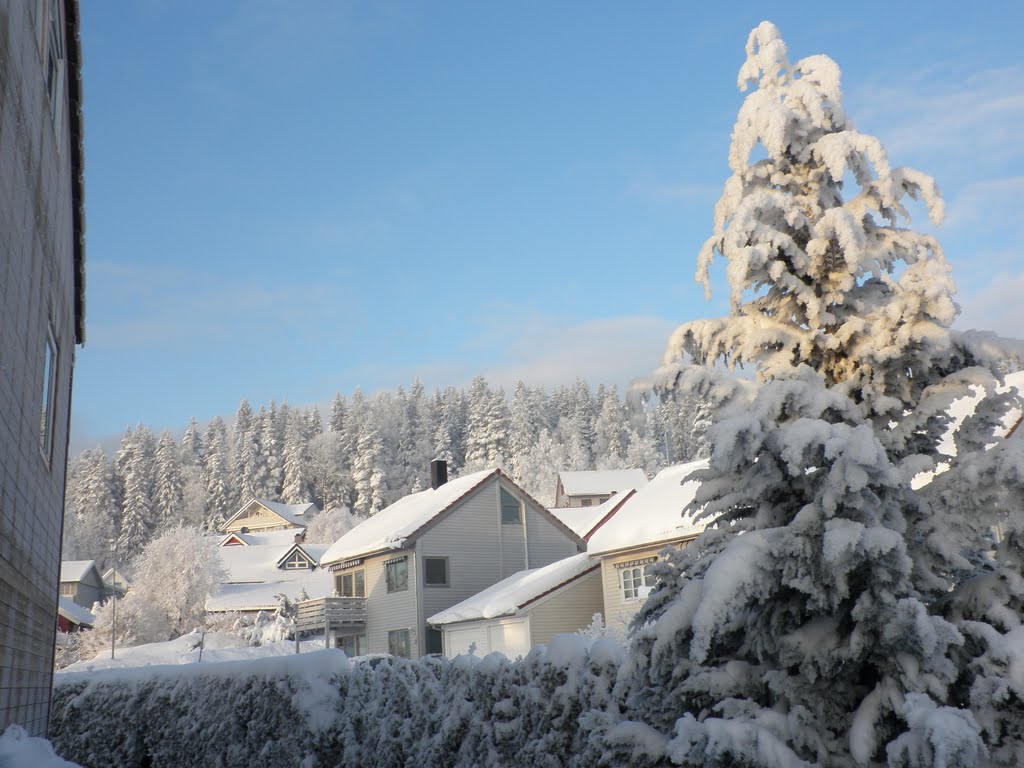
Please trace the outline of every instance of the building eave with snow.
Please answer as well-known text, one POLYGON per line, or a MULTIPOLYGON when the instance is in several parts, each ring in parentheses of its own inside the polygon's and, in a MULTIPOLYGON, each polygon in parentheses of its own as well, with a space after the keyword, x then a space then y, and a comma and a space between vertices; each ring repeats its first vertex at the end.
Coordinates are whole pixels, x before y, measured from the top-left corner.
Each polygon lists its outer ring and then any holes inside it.
POLYGON ((448 481, 435 477, 436 487, 404 497, 346 533, 321 557, 321 565, 334 573, 336 594, 342 598, 362 600, 361 622, 337 630, 333 639, 349 654, 381 652, 413 657, 442 652, 442 633, 429 625, 426 619, 518 572, 544 566, 584 550, 584 541, 499 469, 491 469, 467 475, 448 481))
POLYGON ((474 651, 478 656, 497 651, 511 658, 526 655, 533 646, 547 643, 557 634, 574 632, 585 628, 592 622, 594 615, 602 612, 602 597, 600 565, 581 553, 539 568, 521 571, 427 619, 428 624, 443 631, 443 654, 449 658, 474 651))

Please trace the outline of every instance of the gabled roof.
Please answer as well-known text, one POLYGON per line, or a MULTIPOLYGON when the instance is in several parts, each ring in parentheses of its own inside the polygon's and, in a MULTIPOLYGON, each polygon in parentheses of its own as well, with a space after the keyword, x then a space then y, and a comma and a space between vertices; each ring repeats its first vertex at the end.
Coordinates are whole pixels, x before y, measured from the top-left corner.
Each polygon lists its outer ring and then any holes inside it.
POLYGON ((589 540, 594 531, 599 527, 624 504, 626 500, 635 493, 635 489, 630 488, 614 494, 610 499, 597 506, 585 507, 562 507, 550 508, 548 511, 585 540, 589 540))
POLYGON ((246 539, 246 535, 239 532, 230 532, 221 539, 218 543, 218 547, 231 546, 250 546, 249 542, 246 539))
POLYGON ((493 479, 500 478, 537 509, 548 516, 549 520, 571 537, 581 538, 560 520, 549 512, 500 469, 491 469, 468 474, 447 482, 436 489, 430 489, 408 495, 359 524, 336 541, 319 561, 324 566, 407 546, 424 530, 461 501, 493 479))
MULTIPOLYGON (((242 539, 246 542, 246 546, 221 546, 217 550, 228 573, 227 583, 244 583, 274 581, 284 578, 293 578, 278 568, 278 563, 295 548, 295 529, 282 530, 243 534, 242 539)), ((302 543, 302 548, 315 564, 326 547, 302 543)))
POLYGON ((320 555, 327 549, 321 547, 315 556, 305 549, 306 545, 294 544, 276 561, 276 567, 280 569, 287 560, 297 551, 301 553, 305 559, 307 559, 312 567, 317 567, 320 555))
POLYGON ((543 567, 518 572, 475 595, 429 618, 427 624, 441 625, 465 621, 494 618, 515 614, 540 599, 599 569, 600 565, 591 561, 585 552, 555 562, 543 567))
POLYGON ((307 523, 306 514, 316 506, 312 503, 290 505, 258 498, 254 498, 245 504, 230 518, 223 524, 222 529, 239 517, 254 503, 261 505, 290 524, 297 527, 305 527, 307 523))
POLYGON ((95 560, 76 560, 72 561, 62 561, 60 571, 60 582, 79 582, 83 580, 91 569, 95 570, 97 579, 102 582, 95 560))
POLYGON ((704 460, 673 466, 661 471, 647 485, 640 489, 609 519, 589 536, 588 552, 591 556, 616 551, 666 543, 699 534, 706 523, 693 520, 691 516, 684 516, 683 511, 695 497, 699 482, 689 477, 693 472, 708 467, 708 460, 704 460))
POLYGON ((569 496, 592 496, 624 491, 633 488, 638 489, 647 484, 648 480, 643 471, 639 469, 625 469, 621 470, 569 471, 560 471, 558 476, 564 493, 569 496))
POLYGON ((93 627, 96 619, 92 613, 69 598, 64 597, 60 597, 58 605, 58 615, 62 616, 75 625, 93 627))

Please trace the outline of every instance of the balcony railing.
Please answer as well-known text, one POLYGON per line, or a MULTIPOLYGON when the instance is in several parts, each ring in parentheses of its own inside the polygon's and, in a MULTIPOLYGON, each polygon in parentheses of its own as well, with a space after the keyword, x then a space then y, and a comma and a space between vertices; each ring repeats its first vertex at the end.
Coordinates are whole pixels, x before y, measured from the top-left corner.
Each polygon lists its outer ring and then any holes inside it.
POLYGON ((366 622, 366 599, 353 597, 328 597, 299 602, 297 610, 297 623, 299 631, 332 630, 364 626, 366 622))

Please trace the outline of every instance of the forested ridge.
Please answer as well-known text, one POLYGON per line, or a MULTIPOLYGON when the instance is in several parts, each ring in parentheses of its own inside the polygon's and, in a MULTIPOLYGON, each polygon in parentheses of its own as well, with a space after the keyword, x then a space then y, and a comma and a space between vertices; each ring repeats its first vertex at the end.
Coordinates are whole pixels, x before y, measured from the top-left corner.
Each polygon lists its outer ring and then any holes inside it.
POLYGON ((255 408, 243 398, 231 422, 217 416, 202 426, 194 417, 183 430, 156 433, 142 423, 125 431, 119 448, 111 457, 100 447, 85 450, 74 459, 67 483, 64 559, 93 558, 105 566, 112 556, 111 541, 117 541, 119 562, 130 562, 153 536, 181 522, 214 530, 252 496, 287 503, 313 502, 321 509, 344 505, 360 516, 369 516, 401 497, 429 486, 429 460, 446 459, 451 475, 500 465, 540 502, 552 504, 558 471, 641 467, 649 476, 666 465, 706 455, 704 436, 710 410, 697 398, 635 390, 622 395, 616 386, 591 386, 583 380, 548 391, 519 382, 510 395, 477 376, 466 389, 451 386, 428 393, 420 382, 367 396, 357 387, 350 397, 337 393, 325 415, 316 407, 303 408, 272 402, 255 408))

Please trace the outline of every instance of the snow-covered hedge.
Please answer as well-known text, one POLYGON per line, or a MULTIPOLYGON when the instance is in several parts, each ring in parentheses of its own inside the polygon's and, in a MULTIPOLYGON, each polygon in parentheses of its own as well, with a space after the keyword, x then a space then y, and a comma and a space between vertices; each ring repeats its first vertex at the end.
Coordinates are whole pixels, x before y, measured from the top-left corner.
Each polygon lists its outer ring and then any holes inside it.
POLYGON ((537 648, 521 661, 511 662, 496 653, 483 659, 460 657, 454 661, 389 659, 377 664, 348 661, 340 651, 323 651, 269 659, 57 675, 51 719, 51 737, 58 753, 85 766, 345 766, 592 766, 600 764, 598 738, 618 708, 612 690, 624 653, 616 643, 569 635, 556 637, 547 649, 537 648))

